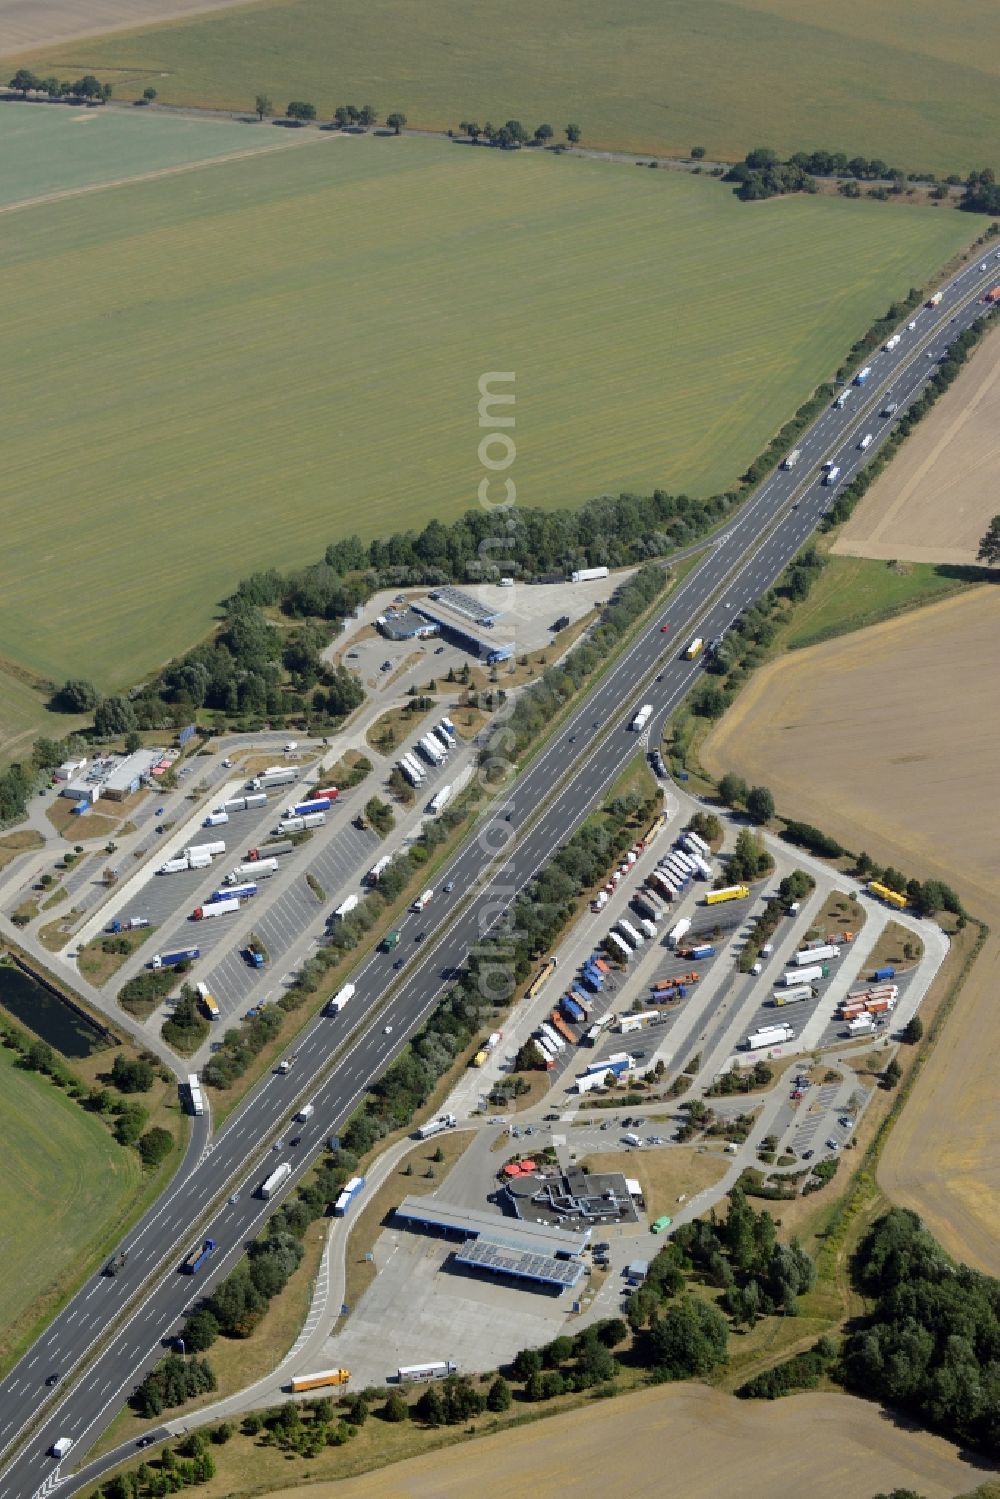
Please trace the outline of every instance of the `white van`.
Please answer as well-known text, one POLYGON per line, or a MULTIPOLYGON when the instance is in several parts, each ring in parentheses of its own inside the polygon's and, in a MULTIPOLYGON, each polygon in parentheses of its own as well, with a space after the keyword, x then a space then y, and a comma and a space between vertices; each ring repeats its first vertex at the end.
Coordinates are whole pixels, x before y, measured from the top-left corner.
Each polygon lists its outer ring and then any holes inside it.
POLYGON ((635 1133, 630 1132, 623 1135, 623 1141, 628 1145, 635 1147, 641 1146, 641 1138, 635 1133))
POLYGON ((298 741, 289 741, 284 746, 284 754, 290 754, 298 750, 298 741))
POLYGON ((61 1459, 65 1457, 73 1446, 73 1439, 64 1436, 59 1438, 54 1442, 49 1450, 51 1455, 57 1459, 61 1459))

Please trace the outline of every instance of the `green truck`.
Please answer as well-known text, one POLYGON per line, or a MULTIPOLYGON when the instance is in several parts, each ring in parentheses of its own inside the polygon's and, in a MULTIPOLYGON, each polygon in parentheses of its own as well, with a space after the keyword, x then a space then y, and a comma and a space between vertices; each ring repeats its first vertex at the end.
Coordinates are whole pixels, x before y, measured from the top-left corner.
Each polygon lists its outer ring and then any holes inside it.
POLYGON ((386 934, 380 945, 382 950, 386 952, 393 950, 398 945, 400 938, 400 931, 397 929, 393 929, 386 934))

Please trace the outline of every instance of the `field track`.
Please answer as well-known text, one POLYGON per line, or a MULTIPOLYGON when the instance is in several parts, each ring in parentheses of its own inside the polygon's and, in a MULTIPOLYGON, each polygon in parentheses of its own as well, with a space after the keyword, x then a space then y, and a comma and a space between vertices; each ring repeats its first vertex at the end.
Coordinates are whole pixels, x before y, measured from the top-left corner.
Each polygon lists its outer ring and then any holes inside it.
POLYGON ((55 190, 39 195, 0 205, 0 215, 51 204, 93 193, 148 182, 290 149, 294 146, 325 143, 343 137, 308 132, 303 134, 291 133, 285 138, 274 143, 266 143, 206 159, 157 168, 125 176, 55 190))

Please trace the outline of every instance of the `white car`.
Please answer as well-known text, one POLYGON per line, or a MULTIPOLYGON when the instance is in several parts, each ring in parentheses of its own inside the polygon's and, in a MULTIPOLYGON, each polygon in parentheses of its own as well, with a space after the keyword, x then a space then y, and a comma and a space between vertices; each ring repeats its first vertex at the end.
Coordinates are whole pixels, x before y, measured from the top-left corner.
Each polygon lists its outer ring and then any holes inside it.
POLYGON ((388 1035, 392 1033, 393 1028, 391 1024, 387 1024, 384 1028, 383 1034, 388 1035))

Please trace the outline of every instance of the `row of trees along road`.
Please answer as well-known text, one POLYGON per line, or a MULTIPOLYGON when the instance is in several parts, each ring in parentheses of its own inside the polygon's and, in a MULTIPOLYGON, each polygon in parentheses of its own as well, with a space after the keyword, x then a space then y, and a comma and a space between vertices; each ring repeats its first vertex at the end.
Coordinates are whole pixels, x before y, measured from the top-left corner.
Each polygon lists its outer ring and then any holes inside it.
MULTIPOLYGON (((379 124, 379 117, 374 105, 368 104, 360 106, 349 104, 336 106, 332 120, 339 128, 346 129, 356 128, 367 129, 379 124)), ((315 105, 307 101, 290 101, 284 112, 285 117, 302 123, 313 122, 319 117, 315 105)), ((260 121, 275 114, 274 103, 268 95, 260 92, 255 99, 254 109, 260 121)), ((386 118, 385 124, 398 136, 407 124, 407 116, 399 111, 393 111, 386 118)))
POLYGON ((31 94, 43 94, 52 99, 77 99, 105 104, 112 97, 112 86, 99 80, 92 74, 85 75, 75 82, 63 81, 54 76, 42 78, 26 68, 19 68, 7 85, 25 99, 31 94))
MULTIPOLYGON (((553 140, 555 132, 550 124, 544 123, 537 126, 531 136, 518 119, 510 119, 500 126, 495 126, 488 120, 482 127, 476 121, 464 120, 459 124, 461 135, 477 143, 482 139, 489 145, 509 149, 516 149, 528 144, 545 147, 553 140)), ((568 144, 577 144, 581 140, 582 130, 578 124, 570 123, 565 128, 564 133, 568 144)))

